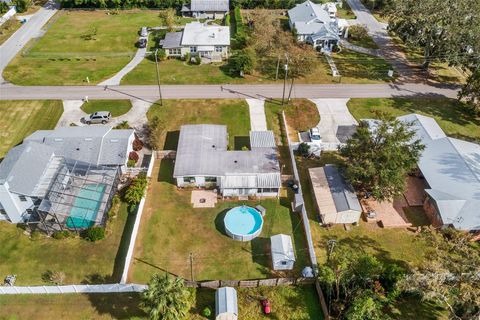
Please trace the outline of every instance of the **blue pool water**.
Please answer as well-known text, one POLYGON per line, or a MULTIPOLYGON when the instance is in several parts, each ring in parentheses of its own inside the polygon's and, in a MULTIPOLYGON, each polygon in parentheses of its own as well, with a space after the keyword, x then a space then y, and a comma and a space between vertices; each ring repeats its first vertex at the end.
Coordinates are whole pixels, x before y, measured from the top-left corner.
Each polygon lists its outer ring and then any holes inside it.
POLYGON ((227 230, 236 235, 252 235, 262 228, 263 223, 263 219, 260 213, 255 209, 251 207, 245 206, 238 206, 228 211, 224 219, 225 226, 227 230))
POLYGON ((70 211, 70 215, 67 221, 67 228, 87 228, 92 226, 97 216, 98 212, 105 189, 105 185, 101 184, 87 184, 78 192, 77 196, 74 201, 74 205, 70 211))

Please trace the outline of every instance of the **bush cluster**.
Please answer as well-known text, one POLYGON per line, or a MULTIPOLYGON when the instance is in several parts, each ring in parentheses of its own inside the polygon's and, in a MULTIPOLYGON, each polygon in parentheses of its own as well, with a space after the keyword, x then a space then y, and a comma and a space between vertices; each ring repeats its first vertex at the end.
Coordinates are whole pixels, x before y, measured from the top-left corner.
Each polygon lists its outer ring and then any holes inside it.
POLYGON ((70 237, 74 235, 69 231, 67 230, 63 230, 61 231, 57 231, 53 233, 52 238, 59 240, 61 240, 70 237))
POLYGON ((93 226, 95 227, 91 227, 83 231, 82 236, 84 239, 89 241, 94 242, 101 240, 105 238, 105 230, 103 227, 97 226, 93 226))
POLYGON ((136 138, 133 142, 132 146, 134 151, 139 151, 143 148, 144 144, 143 143, 140 139, 136 138))
POLYGON ((129 155, 128 159, 131 160, 135 161, 135 163, 139 160, 139 156, 137 152, 133 151, 132 150, 129 154, 129 155))

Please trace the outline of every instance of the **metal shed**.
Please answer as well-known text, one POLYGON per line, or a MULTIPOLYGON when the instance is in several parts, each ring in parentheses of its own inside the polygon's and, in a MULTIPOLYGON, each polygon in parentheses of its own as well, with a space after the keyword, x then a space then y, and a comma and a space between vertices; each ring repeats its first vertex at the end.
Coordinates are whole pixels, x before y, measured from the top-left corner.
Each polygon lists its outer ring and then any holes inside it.
POLYGON ((231 287, 222 287, 217 289, 215 297, 216 303, 216 307, 215 320, 238 320, 238 310, 237 297, 237 293, 235 289, 231 287))
POLYGON ((283 234, 279 234, 271 237, 271 248, 272 266, 274 270, 292 270, 295 262, 295 256, 292 241, 290 236, 283 234))

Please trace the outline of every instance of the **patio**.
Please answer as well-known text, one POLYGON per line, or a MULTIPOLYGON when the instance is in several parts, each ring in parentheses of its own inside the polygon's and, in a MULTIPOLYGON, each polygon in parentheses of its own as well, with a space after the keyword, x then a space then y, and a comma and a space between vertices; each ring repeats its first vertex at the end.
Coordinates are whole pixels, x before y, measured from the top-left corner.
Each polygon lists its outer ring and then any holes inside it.
POLYGON ((217 202, 217 193, 211 190, 194 190, 191 194, 191 202, 193 206, 193 208, 214 208, 217 202))
POLYGON ((375 218, 366 218, 368 223, 378 223, 380 227, 389 228, 402 228, 411 227, 412 225, 408 220, 403 209, 408 206, 407 201, 402 197, 398 197, 392 202, 386 201, 380 202, 375 200, 371 198, 367 199, 360 200, 363 212, 375 212, 376 214, 375 218))

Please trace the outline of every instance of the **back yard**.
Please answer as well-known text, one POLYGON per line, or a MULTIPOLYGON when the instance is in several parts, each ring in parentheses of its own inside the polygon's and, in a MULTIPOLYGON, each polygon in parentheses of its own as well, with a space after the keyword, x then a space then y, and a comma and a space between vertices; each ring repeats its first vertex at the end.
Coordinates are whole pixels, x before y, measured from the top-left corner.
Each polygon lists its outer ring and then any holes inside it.
MULTIPOLYGON (((53 318, 77 320, 84 319, 147 319, 145 312, 138 307, 140 300, 139 294, 131 293, 123 294, 78 294, 56 295, 30 295, 0 296, 0 319, 28 319, 49 320, 53 318)), ((238 296, 239 314, 242 319, 256 320, 265 318, 261 311, 259 297, 268 297, 272 305, 272 318, 281 319, 303 320, 312 319, 322 319, 317 296, 313 286, 304 286, 302 287, 289 287, 237 288, 238 296)), ((200 314, 206 306, 215 311, 215 299, 214 290, 206 289, 192 291, 192 307, 188 319, 207 319, 200 314)))
POLYGON ((63 112, 63 106, 61 101, 48 100, 38 101, 29 100, 27 101, 6 101, 0 101, 0 126, 2 129, 0 133, 0 137, 2 141, 0 148, 0 159, 4 157, 7 152, 14 146, 21 142, 27 136, 37 130, 53 129, 56 125, 63 112))

